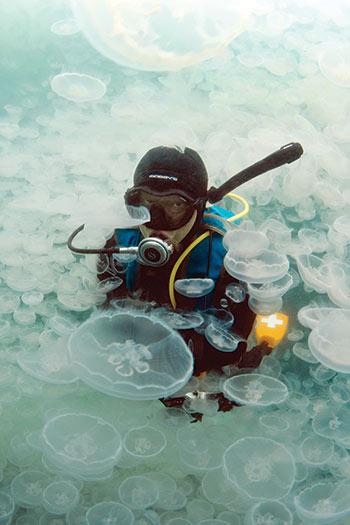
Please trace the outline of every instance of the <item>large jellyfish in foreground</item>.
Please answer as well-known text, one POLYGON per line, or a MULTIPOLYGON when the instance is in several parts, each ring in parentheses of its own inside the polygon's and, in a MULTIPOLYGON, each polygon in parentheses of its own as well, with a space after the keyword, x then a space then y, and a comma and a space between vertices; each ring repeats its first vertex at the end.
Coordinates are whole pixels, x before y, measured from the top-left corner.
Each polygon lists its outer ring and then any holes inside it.
POLYGON ((261 437, 248 437, 239 440, 229 447, 224 454, 224 469, 227 477, 234 484, 237 489, 254 498, 278 500, 283 498, 288 495, 294 483, 295 477, 295 464, 291 453, 282 445, 273 440, 261 437))
POLYGON ((69 351, 74 368, 78 376, 85 382, 97 390, 116 397, 131 399, 140 399, 147 400, 170 396, 184 386, 191 378, 193 367, 193 358, 192 354, 179 334, 167 326, 157 318, 142 313, 131 312, 113 313, 104 313, 93 317, 81 325, 71 337, 69 341, 69 351))
POLYGON ((144 70, 177 70, 197 63, 216 55, 234 38, 244 31, 248 13, 248 8, 239 2, 228 2, 224 0, 213 2, 209 0, 176 0, 165 0, 161 2, 145 0, 113 0, 102 0, 98 2, 91 0, 73 0, 73 9, 85 35, 90 42, 100 53, 121 65, 144 70))

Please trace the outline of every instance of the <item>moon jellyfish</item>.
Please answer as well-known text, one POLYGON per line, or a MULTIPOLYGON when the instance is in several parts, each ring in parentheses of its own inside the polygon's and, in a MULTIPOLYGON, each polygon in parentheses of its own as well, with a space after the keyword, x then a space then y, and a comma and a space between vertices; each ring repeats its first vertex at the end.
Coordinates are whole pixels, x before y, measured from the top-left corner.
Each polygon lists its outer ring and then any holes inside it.
POLYGON ((12 516, 15 510, 15 503, 11 497, 10 495, 3 491, 0 491, 0 523, 10 524, 12 520, 12 516))
POLYGON ((11 494, 16 504, 24 508, 31 508, 35 506, 40 506, 42 503, 42 494, 46 487, 50 483, 50 479, 48 475, 42 472, 32 470, 34 471, 25 471, 20 473, 12 480, 11 487, 11 494))
POLYGON ((149 426, 142 426, 144 427, 132 428, 126 434, 124 440, 124 447, 126 452, 132 456, 144 460, 159 455, 166 446, 167 442, 164 433, 157 429, 149 426))
POLYGON ((154 317, 134 312, 123 312, 121 313, 101 314, 90 319, 81 325, 69 340, 69 351, 76 372, 81 379, 95 389, 116 397, 131 399, 157 399, 170 396, 184 386, 191 378, 193 367, 193 355, 179 334, 167 326, 160 320, 154 317))
POLYGON ((272 377, 259 374, 244 374, 235 376, 225 381, 223 387, 223 393, 230 399, 240 404, 249 405, 267 406, 282 403, 288 397, 288 390, 285 384, 278 380, 272 377))
POLYGON ((182 279, 175 281, 174 286, 176 291, 182 295, 191 298, 196 298, 204 296, 210 293, 214 289, 215 285, 214 281, 211 279, 205 279, 193 278, 191 279, 182 279))
POLYGON ((34 291, 28 291, 30 292, 25 292, 21 297, 22 302, 26 305, 29 306, 35 306, 42 302, 44 298, 44 294, 40 292, 34 291))
POLYGON ((229 298, 235 303, 239 303, 243 302, 246 296, 246 291, 242 284, 238 283, 232 283, 228 284, 225 290, 225 295, 229 298))
POLYGON ((331 440, 325 438, 320 436, 315 435, 311 435, 304 439, 300 447, 300 451, 303 458, 308 464, 317 465, 322 465, 326 463, 331 457, 333 453, 334 446, 331 440))
POLYGON ((134 515, 131 510, 124 505, 116 502, 110 501, 105 501, 92 506, 87 512, 85 518, 87 525, 100 525, 106 523, 118 523, 118 525, 133 525, 135 521, 134 515))
POLYGON ((316 483, 302 491, 294 498, 295 507, 298 515, 301 519, 312 520, 319 525, 327 524, 340 519, 350 513, 349 485, 346 483, 323 482, 316 483))
POLYGON ((131 4, 126 0, 117 0, 113 2, 103 1, 97 3, 93 0, 82 1, 73 0, 74 13, 87 39, 103 55, 121 65, 143 70, 160 71, 177 70, 197 63, 216 55, 234 38, 244 30, 248 12, 247 7, 240 3, 232 3, 225 0, 219 0, 214 4, 209 0, 195 0, 189 3, 185 0, 179 0, 174 4, 172 0, 150 3, 146 0, 139 0, 131 4))
POLYGON ((56 515, 65 514, 77 505, 80 497, 78 489, 69 481, 62 480, 54 482, 47 486, 43 493, 43 507, 49 512, 56 515))
POLYGON ((50 28, 51 32, 55 34, 64 36, 67 35, 72 35, 78 33, 80 30, 79 24, 78 24, 77 20, 69 18, 70 19, 66 19, 60 20, 52 24, 50 28))
POLYGON ((144 509, 153 505, 158 500, 159 492, 157 485, 150 479, 144 476, 131 476, 122 482, 119 488, 119 497, 124 504, 133 509, 144 509))
POLYGON ((106 86, 102 81, 89 75, 77 73, 63 73, 55 76, 51 81, 51 88, 56 94, 62 97, 75 102, 84 102, 97 100, 103 97, 106 91, 106 86))
POLYGON ((229 249, 224 259, 224 266, 228 273, 237 279, 247 282, 254 283, 269 283, 280 279, 288 272, 289 266, 289 262, 286 256, 278 253, 272 250, 264 250, 255 256, 251 257, 247 257, 237 256, 234 250, 229 249))
POLYGON ((252 283, 248 283, 248 292, 251 297, 258 300, 267 302, 274 301, 279 298, 283 296, 293 284, 293 277, 289 274, 285 274, 282 278, 277 280, 273 282, 262 284, 252 283))
POLYGON ((232 444, 226 451, 224 455, 224 470, 226 475, 238 490, 242 491, 249 496, 256 499, 266 499, 279 500, 288 495, 294 483, 295 477, 295 465, 294 460, 291 454, 285 447, 273 440, 261 437, 245 437, 232 444))
POLYGON ((322 52, 319 58, 319 66, 322 73, 328 80, 337 85, 343 87, 350 87, 350 45, 347 43, 339 43, 335 44, 332 44, 322 52))
POLYGON ((266 234, 261 232, 242 230, 233 230, 228 232, 224 235, 223 242, 224 247, 227 251, 231 250, 238 257, 244 258, 245 257, 250 258, 258 255, 269 246, 270 242, 266 234))
POLYGON ((349 237, 350 233, 350 216, 348 215, 343 215, 336 218, 333 224, 333 227, 337 232, 349 237))
POLYGON ((333 309, 325 319, 318 323, 309 336, 308 342, 311 353, 321 364, 330 369, 339 372, 350 373, 350 357, 348 341, 348 330, 350 318, 350 310, 341 310, 333 309))
POLYGON ((293 516, 290 510, 282 503, 278 501, 263 501, 265 502, 260 502, 251 508, 247 515, 246 521, 246 525, 277 525, 281 524, 286 525, 293 525, 293 516))
POLYGON ((25 372, 32 376, 47 382, 57 384, 66 384, 74 382, 78 379, 76 374, 73 369, 68 357, 66 349, 66 340, 62 339, 52 343, 42 345, 39 350, 33 351, 22 351, 17 357, 17 363, 25 372))
POLYGON ((201 488, 206 498, 212 503, 222 505, 226 505, 228 501, 233 501, 235 494, 235 490, 231 482, 227 480, 223 473, 222 469, 218 469, 216 470, 207 472, 202 479, 201 488))
POLYGON ((319 435, 332 440, 339 445, 347 447, 350 446, 350 416, 348 408, 341 406, 338 409, 333 406, 326 406, 317 411, 312 421, 312 426, 315 433, 319 435))
POLYGON ((219 351, 224 352, 232 352, 237 349, 239 342, 243 340, 241 337, 222 328, 212 323, 207 326, 205 332, 205 336, 208 342, 215 348, 219 351))
POLYGON ((42 445, 44 453, 54 465, 63 469, 68 473, 80 479, 93 479, 103 474, 117 464, 122 450, 122 443, 120 434, 111 424, 98 417, 80 413, 68 413, 52 418, 45 426, 42 432, 42 445))
POLYGON ((176 312, 163 307, 153 309, 152 315, 163 322, 168 326, 176 330, 183 330, 187 329, 196 328, 203 324, 203 318, 200 312, 195 311, 185 312, 176 312))

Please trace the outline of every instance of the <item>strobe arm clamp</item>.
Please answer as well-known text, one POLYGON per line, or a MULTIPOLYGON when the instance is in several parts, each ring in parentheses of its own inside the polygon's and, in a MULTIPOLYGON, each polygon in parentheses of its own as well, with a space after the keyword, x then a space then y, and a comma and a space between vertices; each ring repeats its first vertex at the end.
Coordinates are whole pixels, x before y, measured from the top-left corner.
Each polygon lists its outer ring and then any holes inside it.
POLYGON ((76 229, 70 236, 67 242, 68 248, 73 252, 79 254, 107 254, 105 255, 121 254, 136 255, 139 262, 151 266, 161 266, 167 263, 173 251, 173 246, 168 244, 161 239, 154 237, 149 237, 142 239, 138 246, 123 247, 121 246, 110 248, 95 249, 79 248, 73 245, 73 241, 79 233, 83 230, 85 225, 83 224, 76 229))
POLYGON ((281 166, 287 163, 291 163, 300 158, 303 153, 303 149, 300 143, 292 142, 283 146, 278 150, 247 168, 236 174, 218 188, 212 187, 208 190, 207 198, 210 203, 215 203, 221 200, 227 194, 239 186, 261 174, 281 166))

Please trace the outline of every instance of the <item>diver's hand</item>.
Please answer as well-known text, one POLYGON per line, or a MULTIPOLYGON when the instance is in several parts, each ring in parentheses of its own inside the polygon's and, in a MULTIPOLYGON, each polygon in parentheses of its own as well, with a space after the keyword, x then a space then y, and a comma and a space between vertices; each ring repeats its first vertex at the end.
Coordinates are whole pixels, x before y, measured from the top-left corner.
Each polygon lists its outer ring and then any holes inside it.
POLYGON ((264 340, 261 344, 254 347, 249 351, 244 354, 239 364, 239 368, 257 368, 263 358, 271 353, 272 349, 264 340))

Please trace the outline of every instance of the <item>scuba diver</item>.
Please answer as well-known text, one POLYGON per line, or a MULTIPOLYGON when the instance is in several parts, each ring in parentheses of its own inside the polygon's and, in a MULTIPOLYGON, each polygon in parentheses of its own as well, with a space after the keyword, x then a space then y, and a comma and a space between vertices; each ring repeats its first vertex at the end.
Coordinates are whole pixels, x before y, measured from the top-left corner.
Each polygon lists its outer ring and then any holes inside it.
MULTIPOLYGON (((74 231, 68 242, 69 248, 78 253, 100 253, 100 264, 108 257, 108 267, 96 275, 101 282, 114 276, 122 277, 122 285, 107 293, 104 308, 112 305, 114 301, 123 298, 150 303, 155 307, 167 307, 173 311, 195 311, 215 313, 220 316, 228 312, 235 319, 229 331, 237 341, 230 351, 221 351, 214 347, 200 330, 192 329, 178 330, 194 355, 194 375, 198 376, 212 370, 220 372, 227 364, 242 368, 257 368, 264 356, 269 354, 273 348, 264 340, 249 350, 247 340, 253 328, 256 316, 249 306, 246 285, 228 274, 223 264, 226 253, 222 240, 226 232, 242 214, 234 215, 229 211, 217 206, 206 204, 218 202, 235 187, 266 171, 295 160, 303 153, 299 143, 291 143, 233 177, 219 188, 208 188, 208 174, 203 161, 197 152, 189 148, 159 146, 151 149, 139 161, 133 177, 133 186, 126 191, 124 197, 127 208, 144 207, 149 211, 149 221, 136 227, 127 229, 115 229, 102 250, 79 250, 72 245, 72 241, 83 226, 74 231), (199 297, 188 297, 175 290, 175 279, 211 280, 213 288, 207 295, 199 297), (237 285, 239 298, 226 294, 227 286, 237 285), (138 254, 131 262, 122 262, 126 254, 138 254)), ((231 410, 233 403, 220 396, 218 409, 231 410)), ((162 400, 166 406, 180 406, 184 398, 174 399, 162 400)))

